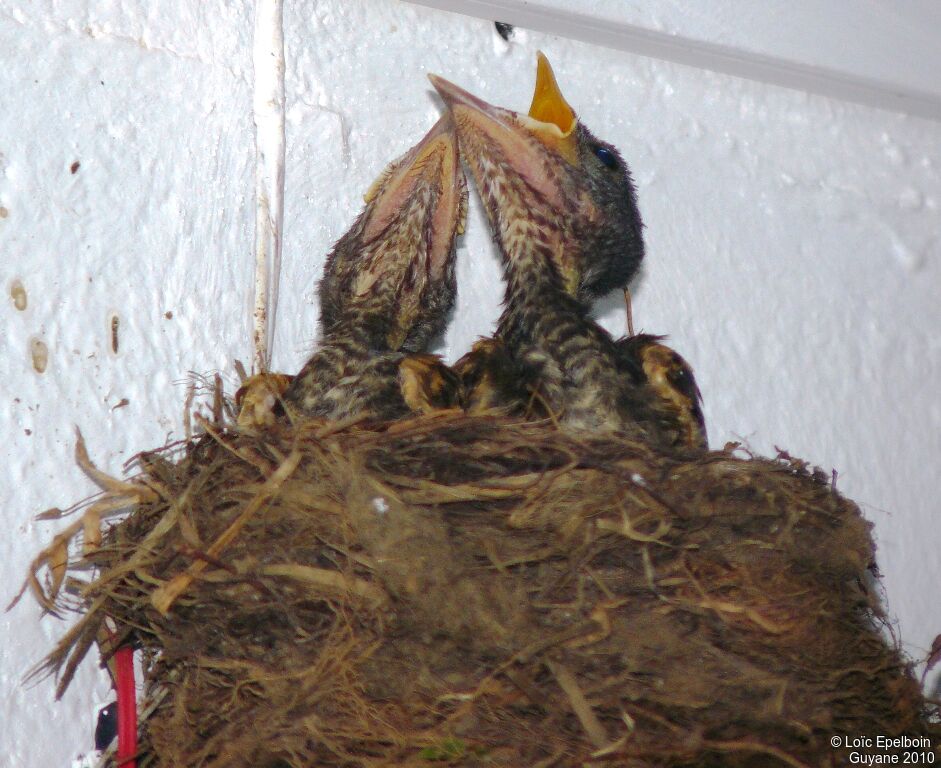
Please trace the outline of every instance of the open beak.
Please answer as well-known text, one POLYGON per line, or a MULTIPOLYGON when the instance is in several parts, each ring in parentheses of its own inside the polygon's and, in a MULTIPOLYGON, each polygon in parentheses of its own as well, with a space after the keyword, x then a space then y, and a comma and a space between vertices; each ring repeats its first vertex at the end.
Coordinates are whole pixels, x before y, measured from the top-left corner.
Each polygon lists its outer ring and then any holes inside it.
POLYGON ((479 167, 473 158, 480 158, 508 166, 559 211, 564 206, 559 181, 549 169, 558 168, 560 159, 572 167, 578 164, 576 136, 577 117, 562 95, 546 57, 540 51, 538 55, 537 78, 530 112, 525 115, 487 103, 454 84, 436 75, 428 76, 451 112, 464 154, 480 184, 479 167))
POLYGON ((574 112, 563 96, 559 87, 548 59, 540 50, 537 54, 537 76, 533 97, 529 111, 528 116, 534 120, 555 125, 565 137, 571 135, 577 125, 577 118, 574 112))

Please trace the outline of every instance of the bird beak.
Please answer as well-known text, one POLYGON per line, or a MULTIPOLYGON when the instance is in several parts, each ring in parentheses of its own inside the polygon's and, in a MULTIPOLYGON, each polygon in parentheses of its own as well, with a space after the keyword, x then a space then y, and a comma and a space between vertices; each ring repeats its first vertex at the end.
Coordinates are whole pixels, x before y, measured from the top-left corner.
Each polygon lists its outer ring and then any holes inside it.
POLYGON ((559 128, 565 138, 574 132, 578 120, 574 112, 563 96, 547 58, 540 50, 537 54, 537 77, 533 97, 528 116, 536 121, 554 124, 559 128))
POLYGON ((578 119, 562 96, 547 60, 539 54, 536 86, 529 114, 521 114, 489 104, 442 78, 430 74, 430 79, 450 110, 459 139, 461 153, 473 174, 494 233, 506 255, 528 250, 526 245, 514 246, 514 242, 528 238, 521 233, 538 231, 538 236, 552 253, 568 290, 575 294, 581 275, 576 260, 579 250, 574 238, 573 222, 596 216, 590 196, 584 186, 578 143, 578 119))
POLYGON ((367 218, 363 232, 364 244, 386 236, 388 229, 411 204, 422 204, 423 199, 428 203, 420 218, 429 223, 420 228, 425 239, 422 249, 427 255, 429 270, 433 279, 440 277, 444 274, 456 234, 463 232, 467 206, 466 184, 459 160, 457 139, 450 116, 443 116, 420 141, 400 158, 389 165, 370 187, 365 196, 367 218))
POLYGON ((546 168, 557 167, 560 157, 569 166, 578 166, 578 154, 575 131, 578 122, 574 112, 562 96, 547 59, 540 52, 538 61, 536 86, 529 114, 525 115, 487 103, 454 84, 435 75, 428 76, 451 112, 465 158, 478 175, 473 158, 497 156, 558 211, 565 207, 559 179, 546 168))

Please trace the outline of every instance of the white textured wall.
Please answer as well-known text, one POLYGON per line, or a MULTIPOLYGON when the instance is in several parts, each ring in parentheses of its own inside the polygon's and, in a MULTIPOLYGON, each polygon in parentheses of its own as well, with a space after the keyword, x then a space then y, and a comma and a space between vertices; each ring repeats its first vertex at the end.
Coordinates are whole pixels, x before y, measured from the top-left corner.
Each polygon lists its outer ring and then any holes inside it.
MULTIPOLYGON (((911 653, 921 656, 940 628, 936 466, 941 455, 941 302, 941 241, 937 227, 941 192, 941 125, 530 33, 507 46, 483 22, 395 2, 326 0, 286 3, 288 135, 284 259, 273 365, 293 372, 315 343, 315 286, 326 252, 359 210, 362 193, 385 163, 418 139, 439 113, 424 72, 434 71, 501 105, 526 109, 531 91, 536 47, 546 51, 572 104, 595 133, 616 143, 633 166, 647 227, 648 260, 636 293, 635 323, 645 330, 667 334, 698 371, 713 445, 741 437, 763 453, 776 445, 840 473, 839 488, 860 502, 876 531, 890 610, 911 653)), ((253 129, 251 119, 251 7, 244 3, 191 0, 164 3, 6 0, 0 9, 0 204, 8 212, 0 221, 0 432, 6 437, 0 467, 0 513, 8 544, 0 563, 5 604, 54 526, 30 522, 34 512, 75 502, 95 490, 72 463, 73 425, 81 425, 94 460, 115 473, 132 454, 180 436, 186 372, 219 370, 234 383, 232 359, 250 360, 253 129), (44 374, 34 372, 29 351, 34 338, 49 345, 49 364, 44 374), (28 307, 18 311, 8 291, 16 278, 26 287, 28 307), (110 348, 110 315, 120 317, 118 354, 110 348)), ((62 703, 53 704, 48 683, 25 689, 20 677, 66 628, 26 602, 0 617, 0 765, 62 765, 91 744, 93 707, 108 696, 107 685, 89 662, 62 703)), ((494 325, 501 293, 500 276, 479 207, 474 206, 459 254, 459 302, 443 351, 452 360, 494 325)), ((624 314, 614 299, 601 308, 605 324, 620 333, 624 314)))

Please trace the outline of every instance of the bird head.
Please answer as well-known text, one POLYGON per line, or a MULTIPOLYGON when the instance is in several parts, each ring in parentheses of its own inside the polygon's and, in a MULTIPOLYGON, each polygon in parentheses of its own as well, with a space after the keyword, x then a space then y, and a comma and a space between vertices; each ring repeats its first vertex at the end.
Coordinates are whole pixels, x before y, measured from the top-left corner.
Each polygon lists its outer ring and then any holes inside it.
POLYGON ((706 448, 708 443, 705 423, 702 411, 702 397, 691 367, 683 357, 663 343, 664 337, 648 334, 637 334, 619 342, 625 360, 634 367, 634 376, 645 383, 656 397, 657 410, 670 415, 676 444, 691 448, 706 448))
POLYGON ((320 286, 321 322, 324 335, 343 330, 344 324, 355 323, 368 334, 372 346, 376 349, 418 351, 443 328, 455 299, 454 243, 456 235, 463 231, 467 204, 466 182, 459 162, 457 141, 450 118, 445 115, 420 142, 387 166, 365 194, 365 208, 351 228, 337 243, 328 258, 320 286))
POLYGON ((434 74, 430 78, 449 108, 460 142, 462 155, 470 168, 505 258, 511 262, 515 254, 531 252, 522 241, 538 238, 569 295, 587 302, 617 287, 624 287, 636 273, 644 252, 642 225, 630 171, 615 147, 595 137, 581 122, 562 94, 547 58, 539 52, 535 90, 530 111, 525 115, 489 104, 434 74))

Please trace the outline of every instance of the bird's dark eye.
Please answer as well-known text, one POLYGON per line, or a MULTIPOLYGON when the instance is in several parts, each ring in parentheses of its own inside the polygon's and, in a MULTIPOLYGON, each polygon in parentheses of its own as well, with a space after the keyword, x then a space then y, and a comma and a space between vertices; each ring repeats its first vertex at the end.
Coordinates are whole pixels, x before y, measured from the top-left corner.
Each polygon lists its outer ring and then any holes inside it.
POLYGON ((688 376, 687 371, 682 368, 675 368, 668 371, 667 378, 675 387, 682 388, 686 383, 688 376))
POLYGON ((678 367, 670 370, 666 373, 666 378, 675 389, 692 400, 695 400, 695 384, 688 370, 684 367, 678 367))
POLYGON ((619 165, 616 155, 609 149, 603 146, 599 146, 594 149, 595 154, 606 167, 610 169, 616 169, 619 165))

